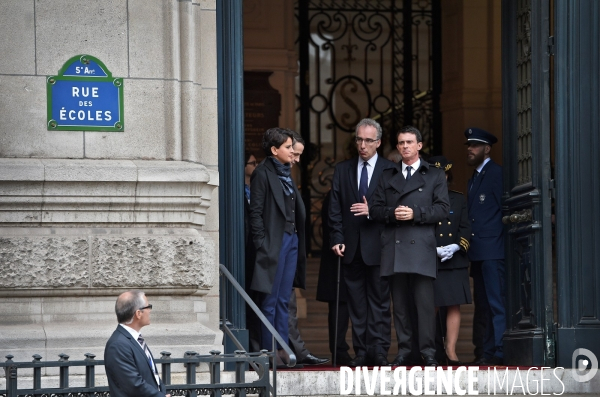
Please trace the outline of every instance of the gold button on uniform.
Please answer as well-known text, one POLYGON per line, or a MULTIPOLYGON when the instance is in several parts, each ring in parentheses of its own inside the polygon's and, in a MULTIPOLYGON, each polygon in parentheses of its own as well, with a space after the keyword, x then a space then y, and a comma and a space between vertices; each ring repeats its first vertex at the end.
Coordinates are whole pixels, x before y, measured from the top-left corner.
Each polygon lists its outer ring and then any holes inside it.
POLYGON ((439 225, 442 225, 442 222, 439 222, 439 225))
POLYGON ((448 225, 451 225, 451 222, 449 220, 448 225))
POLYGON ((449 233, 449 237, 452 237, 452 233, 449 233))
POLYGON ((440 234, 440 237, 443 237, 443 234, 440 234))

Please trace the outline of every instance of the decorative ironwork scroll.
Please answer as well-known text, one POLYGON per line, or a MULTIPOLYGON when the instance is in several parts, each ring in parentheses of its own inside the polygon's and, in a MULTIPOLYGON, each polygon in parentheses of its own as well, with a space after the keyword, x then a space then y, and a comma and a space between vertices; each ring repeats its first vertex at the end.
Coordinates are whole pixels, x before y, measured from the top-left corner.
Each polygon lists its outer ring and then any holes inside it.
POLYGON ((378 120, 384 129, 380 154, 385 155, 394 148, 395 133, 402 125, 413 124, 423 132, 425 153, 433 153, 440 147, 439 102, 440 87, 435 75, 440 65, 439 42, 439 17, 435 10, 440 8, 439 0, 312 0, 297 2, 296 9, 300 30, 299 42, 300 66, 298 108, 301 134, 310 144, 310 162, 302 167, 302 185, 303 197, 310 197, 310 251, 317 251, 321 244, 321 226, 320 211, 323 200, 330 187, 334 167, 338 162, 356 155, 353 139, 354 126, 363 118, 370 117, 378 120))

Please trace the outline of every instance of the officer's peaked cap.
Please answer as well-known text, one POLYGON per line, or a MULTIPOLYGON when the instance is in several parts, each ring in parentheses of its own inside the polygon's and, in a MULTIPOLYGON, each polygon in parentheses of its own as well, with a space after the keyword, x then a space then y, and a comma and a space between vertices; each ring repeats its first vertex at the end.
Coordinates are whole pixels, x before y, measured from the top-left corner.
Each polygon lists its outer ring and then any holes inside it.
POLYGON ((491 145, 495 144, 497 142, 497 138, 492 134, 482 129, 473 127, 471 128, 467 128, 464 132, 466 139, 467 137, 467 142, 464 144, 468 144, 472 142, 477 142, 486 144, 491 145))

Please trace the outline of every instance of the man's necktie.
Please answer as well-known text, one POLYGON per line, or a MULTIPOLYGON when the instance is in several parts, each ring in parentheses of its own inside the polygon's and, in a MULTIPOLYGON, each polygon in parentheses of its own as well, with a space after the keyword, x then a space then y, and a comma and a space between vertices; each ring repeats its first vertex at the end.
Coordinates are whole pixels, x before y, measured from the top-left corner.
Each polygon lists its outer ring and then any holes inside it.
POLYGON ((407 174, 406 173, 406 178, 407 182, 411 177, 411 174, 412 166, 407 166, 406 168, 407 174))
POLYGON ((366 196, 368 188, 368 172, 367 167, 368 163, 367 162, 363 162, 363 167, 361 173, 359 188, 359 199, 361 203, 363 199, 363 196, 366 196))
POLYGON ((471 185, 469 189, 470 191, 473 186, 479 174, 480 173, 476 170, 474 170, 471 182, 471 185))
POLYGON ((143 350, 147 358, 150 367, 153 373, 156 375, 158 374, 156 368, 153 364, 153 360, 151 359, 151 355, 149 350, 146 344, 144 339, 140 333, 137 339, 143 350))

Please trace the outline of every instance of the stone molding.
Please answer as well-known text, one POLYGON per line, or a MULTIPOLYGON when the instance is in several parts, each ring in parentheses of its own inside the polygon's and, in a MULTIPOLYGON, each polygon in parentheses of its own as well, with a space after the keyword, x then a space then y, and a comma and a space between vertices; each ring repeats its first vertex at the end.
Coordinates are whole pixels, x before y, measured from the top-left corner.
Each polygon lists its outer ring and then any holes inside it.
POLYGON ((0 158, 0 225, 56 226, 61 225, 74 227, 78 225, 91 226, 143 227, 154 226, 185 226, 196 227, 204 225, 206 212, 211 202, 212 191, 218 184, 218 172, 200 164, 178 161, 110 160, 45 159, 0 158))
POLYGON ((5 277, 0 278, 0 296, 73 296, 106 295, 114 291, 135 288, 143 289, 150 294, 162 294, 166 291, 170 295, 206 295, 217 279, 216 256, 214 242, 197 229, 95 228, 0 228, 0 271, 5 277), (179 293, 172 294, 177 288, 179 293))

